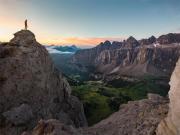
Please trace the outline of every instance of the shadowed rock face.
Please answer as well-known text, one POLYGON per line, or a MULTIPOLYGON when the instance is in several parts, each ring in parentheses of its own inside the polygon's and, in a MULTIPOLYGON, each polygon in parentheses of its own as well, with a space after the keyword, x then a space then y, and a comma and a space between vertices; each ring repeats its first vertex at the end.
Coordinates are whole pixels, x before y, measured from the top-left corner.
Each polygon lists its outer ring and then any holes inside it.
MULTIPOLYGON (((180 42, 177 38, 177 34, 173 34, 173 42, 167 42, 170 44, 163 44, 165 42, 160 42, 161 44, 157 44, 156 42, 162 39, 161 38, 160 36, 156 41, 156 38, 152 36, 148 39, 139 41, 139 43, 135 38, 131 37, 126 40, 127 41, 121 42, 114 42, 114 44, 113 45, 102 43, 96 47, 95 47, 91 49, 81 50, 76 53, 73 57, 72 59, 72 63, 86 67, 88 70, 88 68, 93 66, 93 67, 97 73, 99 73, 103 76, 107 76, 116 75, 118 76, 125 75, 123 76, 141 77, 145 75, 151 75, 159 77, 164 76, 169 78, 171 74, 179 57, 180 53, 180 48, 179 44, 180 42)), ((169 34, 164 37, 168 40, 169 34)))
POLYGON ((78 127, 87 125, 83 110, 83 106, 76 97, 71 96, 71 89, 68 83, 61 73, 56 70, 48 53, 46 49, 36 41, 34 34, 31 32, 26 30, 22 30, 14 34, 16 36, 8 43, 2 43, 0 46, 0 124, 0 133, 8 135, 14 135, 18 134, 24 130, 30 129, 41 119, 49 119, 54 118, 59 120, 64 123, 72 125, 78 127))
POLYGON ((171 87, 169 93, 170 102, 169 107, 169 112, 167 118, 163 120, 162 121, 159 125, 157 131, 157 135, 179 135, 180 133, 180 59, 179 59, 176 65, 176 67, 171 77, 170 86, 171 87))

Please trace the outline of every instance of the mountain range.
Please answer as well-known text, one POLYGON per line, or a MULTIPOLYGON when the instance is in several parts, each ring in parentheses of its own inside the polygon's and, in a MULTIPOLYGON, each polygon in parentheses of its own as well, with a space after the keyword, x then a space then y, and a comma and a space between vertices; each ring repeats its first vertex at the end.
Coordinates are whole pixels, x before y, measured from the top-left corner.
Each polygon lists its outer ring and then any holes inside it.
POLYGON ((101 43, 95 47, 90 49, 79 50, 72 56, 71 63, 77 66, 83 67, 87 69, 87 71, 91 69, 91 77, 102 79, 102 78, 115 77, 123 76, 136 77, 141 77, 147 75, 159 77, 170 77, 171 74, 180 55, 180 34, 174 33, 169 34, 160 36, 158 39, 153 36, 147 39, 137 40, 132 36, 122 42, 112 42, 106 41, 103 43, 101 43), (92 73, 92 67, 94 71, 92 73))

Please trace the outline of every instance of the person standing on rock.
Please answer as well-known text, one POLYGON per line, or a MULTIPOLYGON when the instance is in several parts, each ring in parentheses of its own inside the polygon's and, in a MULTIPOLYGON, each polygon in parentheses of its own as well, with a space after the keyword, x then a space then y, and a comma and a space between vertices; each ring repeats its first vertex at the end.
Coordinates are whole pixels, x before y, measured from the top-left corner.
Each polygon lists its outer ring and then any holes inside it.
POLYGON ((27 18, 25 21, 25 29, 26 31, 28 27, 27 22, 27 18))

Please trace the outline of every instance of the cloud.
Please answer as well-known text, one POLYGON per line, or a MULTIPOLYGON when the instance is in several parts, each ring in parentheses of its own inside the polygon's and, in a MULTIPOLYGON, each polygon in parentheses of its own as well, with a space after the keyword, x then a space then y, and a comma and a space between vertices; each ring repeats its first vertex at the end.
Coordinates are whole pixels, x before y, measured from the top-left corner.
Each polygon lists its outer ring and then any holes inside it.
POLYGON ((73 54, 73 52, 66 52, 68 51, 64 52, 60 51, 56 49, 52 46, 45 46, 49 53, 54 54, 73 54))

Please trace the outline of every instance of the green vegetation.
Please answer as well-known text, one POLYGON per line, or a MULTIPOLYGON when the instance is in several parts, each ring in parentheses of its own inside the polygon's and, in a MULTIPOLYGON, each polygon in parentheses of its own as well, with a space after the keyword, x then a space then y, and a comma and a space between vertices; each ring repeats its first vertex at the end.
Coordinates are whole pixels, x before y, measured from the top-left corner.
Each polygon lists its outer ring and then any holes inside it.
MULTIPOLYGON (((134 83, 130 83, 124 82, 123 86, 121 81, 121 87, 117 87, 113 82, 106 84, 100 81, 90 81, 86 82, 81 85, 77 86, 73 86, 73 92, 72 94, 78 97, 83 103, 85 112, 89 125, 92 125, 107 117, 108 116, 119 109, 119 105, 126 103, 131 100, 138 100, 143 99, 147 97, 147 93, 156 93, 165 96, 167 95, 169 87, 163 83, 166 78, 157 78, 149 77, 150 76, 146 77, 142 80, 134 83)), ((118 80, 115 80, 117 85, 118 80)))

